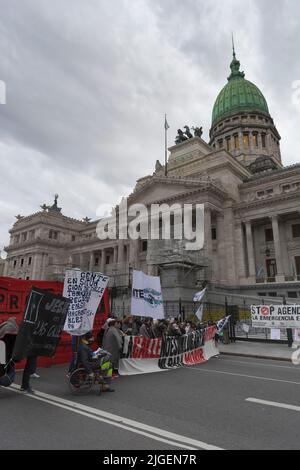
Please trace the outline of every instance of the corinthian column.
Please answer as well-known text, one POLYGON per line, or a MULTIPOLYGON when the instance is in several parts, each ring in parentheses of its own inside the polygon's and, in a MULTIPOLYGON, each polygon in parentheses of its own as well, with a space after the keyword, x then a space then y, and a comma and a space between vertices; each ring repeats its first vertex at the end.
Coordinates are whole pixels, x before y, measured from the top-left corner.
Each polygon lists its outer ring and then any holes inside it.
POLYGON ((251 222, 246 222, 246 230, 247 250, 248 258, 249 276, 256 278, 255 259, 253 241, 252 227, 251 222))

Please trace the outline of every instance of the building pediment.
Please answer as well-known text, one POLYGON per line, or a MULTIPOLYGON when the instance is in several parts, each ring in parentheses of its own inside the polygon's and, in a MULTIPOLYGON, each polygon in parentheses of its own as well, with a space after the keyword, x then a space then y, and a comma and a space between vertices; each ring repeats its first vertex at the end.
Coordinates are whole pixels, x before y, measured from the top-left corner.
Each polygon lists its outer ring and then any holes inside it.
POLYGON ((180 199, 193 192, 208 190, 216 192, 223 198, 227 196, 226 192, 220 181, 212 178, 208 175, 203 175, 196 178, 171 177, 159 176, 155 176, 145 182, 145 184, 141 187, 139 186, 129 197, 129 204, 141 203, 146 204, 157 203, 157 201, 173 200, 180 199))

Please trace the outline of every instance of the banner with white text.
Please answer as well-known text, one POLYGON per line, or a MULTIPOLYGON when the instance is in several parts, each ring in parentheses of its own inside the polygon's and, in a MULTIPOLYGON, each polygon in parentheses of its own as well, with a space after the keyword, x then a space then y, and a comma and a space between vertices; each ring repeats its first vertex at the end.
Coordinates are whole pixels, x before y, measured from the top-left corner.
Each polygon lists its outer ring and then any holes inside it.
POLYGON ((119 371, 120 375, 132 375, 150 373, 164 371, 192 365, 201 364, 209 360, 210 358, 219 354, 219 352, 215 344, 214 338, 216 331, 216 327, 208 327, 207 329, 199 330, 193 332, 189 334, 176 337, 168 337, 151 339, 140 336, 126 336, 124 339, 123 356, 119 365, 119 371))
POLYGON ((109 280, 110 278, 100 273, 86 272, 82 272, 79 270, 67 270, 65 274, 64 288, 63 293, 64 297, 69 298, 71 302, 65 324, 64 330, 74 336, 80 336, 93 329, 95 315, 109 280))

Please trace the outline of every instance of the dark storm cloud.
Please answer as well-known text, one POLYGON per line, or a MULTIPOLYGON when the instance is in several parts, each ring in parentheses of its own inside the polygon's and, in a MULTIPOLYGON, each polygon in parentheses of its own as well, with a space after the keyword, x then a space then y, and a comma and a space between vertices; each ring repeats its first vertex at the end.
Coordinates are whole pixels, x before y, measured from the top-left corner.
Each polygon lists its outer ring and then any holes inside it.
POLYGON ((115 203, 130 191, 137 178, 153 172, 155 161, 164 157, 163 115, 167 111, 170 127, 170 145, 174 140, 176 129, 186 124, 203 126, 208 137, 212 107, 217 94, 226 82, 231 58, 231 30, 235 33, 237 54, 248 79, 255 82, 264 93, 283 139, 283 157, 286 164, 297 161, 298 157, 294 152, 300 117, 300 107, 292 104, 292 82, 300 79, 298 54, 300 5, 297 1, 271 0, 225 0, 116 0, 112 2, 101 0, 0 0, 0 79, 7 83, 7 105, 0 105, 0 149, 1 167, 0 212, 1 220, 0 241, 7 242, 7 230, 17 213, 27 214, 37 210, 40 203, 49 202, 55 192, 60 192, 64 213, 77 217, 85 216, 96 217, 97 207, 115 203))

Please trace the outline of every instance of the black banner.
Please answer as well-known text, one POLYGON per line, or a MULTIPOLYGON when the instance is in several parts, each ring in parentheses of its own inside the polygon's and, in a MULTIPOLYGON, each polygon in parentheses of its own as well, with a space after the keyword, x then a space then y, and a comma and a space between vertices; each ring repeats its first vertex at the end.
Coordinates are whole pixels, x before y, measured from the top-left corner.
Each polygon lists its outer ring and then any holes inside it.
POLYGON ((36 288, 32 288, 26 305, 23 320, 18 334, 13 352, 13 357, 15 361, 19 361, 29 356, 43 356, 50 357, 54 355, 60 340, 61 333, 63 329, 70 302, 71 301, 60 295, 53 294, 48 291, 36 288))

